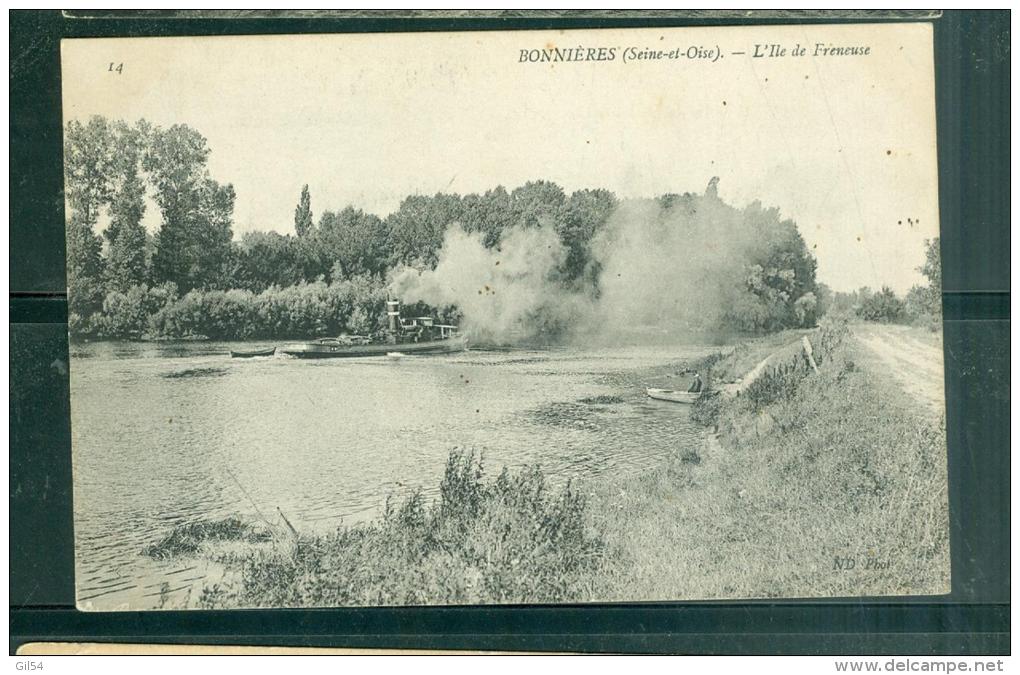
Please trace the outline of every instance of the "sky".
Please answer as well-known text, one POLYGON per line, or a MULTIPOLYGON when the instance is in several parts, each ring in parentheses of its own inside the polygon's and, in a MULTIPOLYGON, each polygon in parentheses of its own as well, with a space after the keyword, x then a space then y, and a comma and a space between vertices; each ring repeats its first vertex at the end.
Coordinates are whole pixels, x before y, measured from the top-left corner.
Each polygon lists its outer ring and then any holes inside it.
MULTIPOLYGON (((853 25, 392 34, 75 39, 62 42, 64 118, 86 120, 91 114, 132 121, 143 118, 159 126, 187 123, 209 139, 211 176, 235 187, 234 233, 271 229, 290 234, 302 185, 309 184, 314 215, 351 205, 385 217, 409 194, 482 192, 499 184, 511 189, 533 179, 555 180, 567 191, 606 187, 622 197, 651 197, 668 192, 703 192, 712 176, 719 176, 719 197, 738 207, 757 200, 795 220, 818 262, 818 279, 838 291, 887 284, 899 292, 924 281, 915 268, 923 263, 923 240, 939 235, 931 25, 926 24, 853 25), (612 47, 612 61, 520 62, 521 50, 612 47), (628 47, 638 51, 718 51, 722 58, 623 59, 628 47), (813 56, 816 45, 870 47, 867 56, 813 56), (757 44, 785 47, 785 56, 753 58, 757 44), (797 44, 806 48, 805 56, 792 56, 797 44)), ((151 228, 159 221, 152 205, 145 218, 151 228)))

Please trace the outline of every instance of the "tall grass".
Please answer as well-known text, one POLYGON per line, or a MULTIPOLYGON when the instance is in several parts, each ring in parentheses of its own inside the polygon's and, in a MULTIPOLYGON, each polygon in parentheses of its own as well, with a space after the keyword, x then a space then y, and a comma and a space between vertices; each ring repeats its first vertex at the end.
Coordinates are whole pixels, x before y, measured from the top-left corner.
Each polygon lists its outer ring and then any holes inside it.
POLYGON ((240 572, 238 581, 206 587, 202 600, 203 607, 271 607, 553 602, 574 601, 592 596, 591 584, 603 562, 605 548, 601 537, 592 532, 587 522, 585 497, 570 484, 551 490, 538 466, 511 473, 505 469, 493 480, 485 480, 481 458, 470 452, 453 452, 449 458, 437 501, 429 503, 419 491, 397 505, 388 502, 382 518, 370 524, 341 528, 328 536, 300 536, 292 546, 252 550, 229 564, 240 572))

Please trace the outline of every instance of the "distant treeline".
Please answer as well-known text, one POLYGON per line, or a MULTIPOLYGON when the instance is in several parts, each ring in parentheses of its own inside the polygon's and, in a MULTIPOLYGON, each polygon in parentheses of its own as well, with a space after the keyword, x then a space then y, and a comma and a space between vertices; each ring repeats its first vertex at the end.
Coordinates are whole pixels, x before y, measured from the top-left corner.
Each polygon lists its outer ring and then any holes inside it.
POLYGON ((210 177, 207 166, 209 150, 205 137, 186 125, 158 128, 142 120, 133 125, 94 116, 85 124, 72 120, 65 129, 65 186, 69 215, 67 229, 70 330, 76 336, 114 337, 206 335, 210 337, 291 336, 377 328, 385 294, 387 273, 399 266, 434 267, 447 227, 456 222, 469 232, 482 232, 487 246, 497 246, 507 229, 552 223, 571 252, 562 269, 564 281, 578 279, 589 267, 587 244, 618 203, 615 196, 607 190, 581 190, 567 196, 559 186, 546 181, 533 181, 510 192, 501 186, 480 195, 409 196, 385 219, 352 207, 321 213, 316 224, 307 185, 302 191, 294 215, 295 236, 269 231, 246 232, 237 242, 233 239, 232 218, 235 195, 232 185, 222 185, 210 177), (159 231, 149 234, 142 223, 148 194, 160 210, 159 231))
MULTIPOLYGON (((65 182, 67 215, 69 329, 75 337, 118 338, 207 336, 211 338, 290 337, 381 330, 384 302, 393 270, 408 267, 434 269, 447 231, 456 224, 469 233, 478 233, 488 248, 498 248, 506 233, 515 228, 550 227, 567 250, 554 274, 556 283, 598 297, 600 266, 593 253, 593 242, 621 204, 609 190, 591 189, 567 193, 557 184, 539 179, 509 191, 500 186, 481 194, 410 195, 385 219, 350 206, 314 217, 307 184, 298 197, 293 224, 296 236, 269 231, 247 232, 235 241, 232 226, 235 193, 232 185, 219 183, 209 175, 207 164, 210 151, 205 137, 185 124, 162 129, 143 120, 133 124, 93 116, 87 123, 69 122, 65 130, 65 182), (142 225, 148 197, 159 209, 160 227, 152 234, 142 225)), ((735 329, 766 330, 813 323, 819 312, 815 262, 792 222, 783 220, 784 236, 760 248, 760 260, 748 268, 747 278, 732 280, 761 301, 752 325, 736 325, 735 329)), ((696 208, 701 195, 664 195, 657 200, 663 210, 696 208)), ((729 315, 738 322, 744 313, 735 308, 729 315)))
POLYGON ((884 323, 908 323, 927 326, 935 330, 941 328, 942 308, 940 238, 925 241, 925 264, 918 268, 928 281, 927 285, 915 285, 901 298, 890 288, 884 285, 878 292, 866 286, 851 292, 832 292, 820 283, 821 311, 853 316, 861 320, 884 323))

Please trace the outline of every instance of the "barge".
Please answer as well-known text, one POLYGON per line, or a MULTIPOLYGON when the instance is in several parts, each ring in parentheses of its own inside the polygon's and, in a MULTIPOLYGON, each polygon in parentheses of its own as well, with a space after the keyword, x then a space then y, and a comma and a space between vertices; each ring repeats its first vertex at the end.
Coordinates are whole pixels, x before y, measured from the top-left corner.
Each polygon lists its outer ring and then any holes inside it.
POLYGON ((468 347, 467 337, 459 332, 457 326, 437 323, 432 317, 419 317, 404 319, 400 317, 399 301, 387 301, 388 328, 385 339, 377 341, 368 336, 344 335, 285 345, 279 350, 284 354, 300 358, 351 358, 375 356, 385 356, 395 353, 403 355, 421 355, 444 354, 465 351, 468 347))

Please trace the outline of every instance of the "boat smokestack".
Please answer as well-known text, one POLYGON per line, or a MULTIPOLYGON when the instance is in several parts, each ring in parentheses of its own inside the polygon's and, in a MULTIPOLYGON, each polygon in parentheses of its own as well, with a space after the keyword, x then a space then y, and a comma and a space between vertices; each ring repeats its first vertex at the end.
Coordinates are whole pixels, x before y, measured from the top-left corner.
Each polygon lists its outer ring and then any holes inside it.
POLYGON ((399 305, 399 301, 395 300, 390 300, 386 301, 389 331, 394 335, 398 331, 398 327, 400 314, 399 305))

